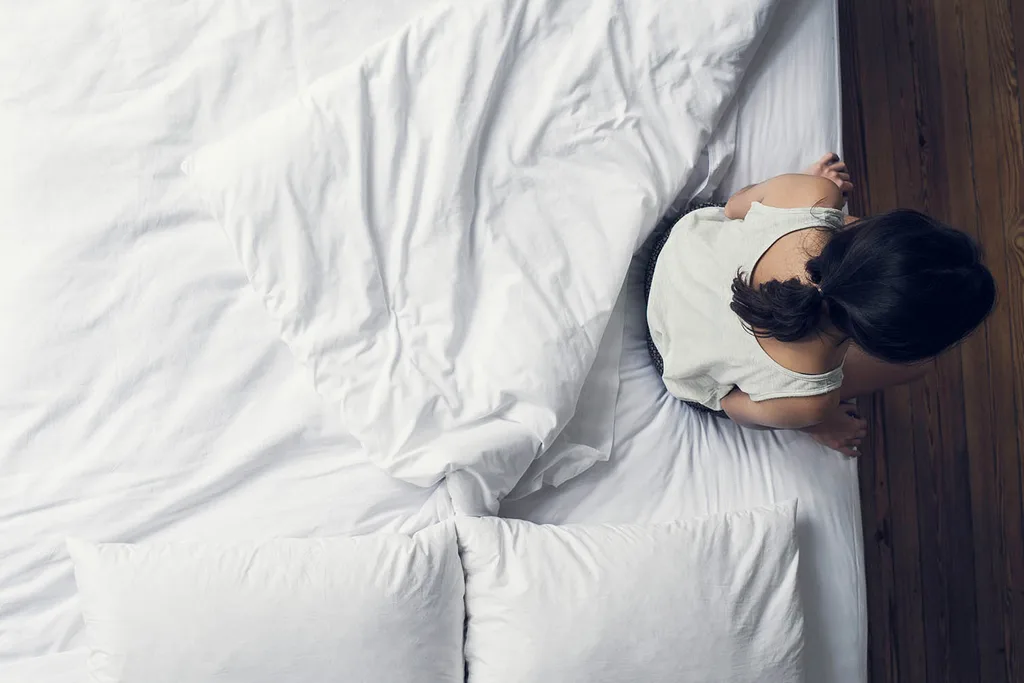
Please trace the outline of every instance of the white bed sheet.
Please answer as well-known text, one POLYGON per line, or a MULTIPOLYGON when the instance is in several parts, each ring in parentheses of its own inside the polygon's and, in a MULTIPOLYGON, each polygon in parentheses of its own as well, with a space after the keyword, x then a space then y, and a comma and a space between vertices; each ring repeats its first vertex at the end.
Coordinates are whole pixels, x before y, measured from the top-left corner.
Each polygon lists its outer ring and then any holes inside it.
MULTIPOLYGON (((395 29, 432 0, 290 2, 282 0, 103 3, 52 0, 3 6, 0 16, 0 104, 0 407, 0 663, 81 646, 80 621, 66 612, 75 590, 63 544, 64 536, 119 540, 337 534, 424 525, 440 512, 433 492, 393 481, 365 459, 338 419, 326 410, 278 338, 218 229, 184 187, 177 165, 192 149, 271 107, 395 29)), ((866 631, 855 468, 793 436, 749 433, 690 414, 660 395, 637 336, 635 315, 624 353, 614 459, 581 478, 515 503, 509 511, 537 519, 642 520, 728 509, 799 495, 809 658, 817 681, 864 681, 866 631)), ((721 185, 726 191, 808 162, 839 143, 838 65, 833 0, 794 0, 781 5, 740 100, 735 163, 721 185)), ((82 659, 80 650, 20 664, 1 680, 72 681, 82 659)))
POLYGON ((780 3, 770 22, 769 30, 745 78, 737 103, 738 121, 732 163, 719 184, 715 195, 723 198, 747 185, 784 173, 799 171, 830 150, 841 154, 842 141, 838 17, 837 0, 787 0, 780 3))

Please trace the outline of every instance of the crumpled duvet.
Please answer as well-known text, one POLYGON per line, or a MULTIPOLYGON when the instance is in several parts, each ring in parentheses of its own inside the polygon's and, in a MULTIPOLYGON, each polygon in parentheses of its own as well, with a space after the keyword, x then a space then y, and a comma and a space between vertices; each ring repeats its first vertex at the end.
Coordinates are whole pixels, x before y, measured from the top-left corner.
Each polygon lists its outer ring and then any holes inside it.
POLYGON ((614 392, 591 373, 603 344, 614 352, 622 318, 612 316, 631 255, 697 168, 763 30, 774 0, 484 0, 433 10, 347 67, 319 79, 296 99, 195 153, 183 167, 221 226, 256 291, 279 324, 282 338, 376 463, 396 477, 425 487, 444 480, 455 512, 486 515, 518 484, 529 491, 554 472, 559 481, 584 470, 610 441, 611 411, 589 410, 587 420, 572 422, 586 382, 614 392))

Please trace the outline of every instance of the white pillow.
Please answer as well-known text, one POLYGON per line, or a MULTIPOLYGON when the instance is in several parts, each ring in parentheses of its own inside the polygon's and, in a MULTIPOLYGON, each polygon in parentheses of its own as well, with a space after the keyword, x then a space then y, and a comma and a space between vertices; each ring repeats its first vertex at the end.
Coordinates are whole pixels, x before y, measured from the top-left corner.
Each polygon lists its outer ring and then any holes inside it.
POLYGON ((540 526, 516 520, 459 518, 456 523, 466 580, 467 628, 465 650, 469 683, 589 683, 633 681, 651 682, 802 682, 802 616, 797 593, 798 553, 794 534, 795 502, 780 506, 663 525, 594 525, 540 526))
POLYGON ((91 652, 88 663, 95 682, 107 683, 193 683, 237 681, 247 683, 393 681, 451 682, 463 680, 464 583, 451 524, 433 526, 412 537, 385 534, 351 538, 289 540, 223 545, 193 543, 144 545, 94 544, 69 539, 91 652))

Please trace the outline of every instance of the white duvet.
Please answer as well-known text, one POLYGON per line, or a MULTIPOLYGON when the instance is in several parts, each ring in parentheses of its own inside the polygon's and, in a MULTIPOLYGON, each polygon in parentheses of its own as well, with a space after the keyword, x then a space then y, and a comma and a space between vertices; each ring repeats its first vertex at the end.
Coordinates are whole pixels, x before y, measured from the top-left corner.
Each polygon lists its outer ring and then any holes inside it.
MULTIPOLYGON (((178 0, 44 0, 0 5, 0 630, 0 662, 81 647, 83 626, 64 538, 127 542, 321 536, 424 527, 460 507, 484 510, 518 482, 519 493, 573 476, 610 450, 618 325, 613 305, 629 253, 678 189, 700 183, 694 160, 722 126, 720 119, 762 31, 769 2, 756 0, 601 3, 480 1, 441 11, 434 0, 178 0), (366 197, 375 219, 345 232, 360 248, 343 252, 353 270, 320 268, 322 289, 297 294, 293 302, 338 301, 331 284, 351 286, 338 309, 369 325, 367 338, 386 342, 372 352, 404 358, 382 368, 356 353, 323 325, 299 326, 319 360, 353 359, 352 374, 317 394, 292 354, 313 366, 292 334, 290 352, 232 251, 243 246, 240 222, 228 224, 229 241, 180 171, 183 160, 208 144, 236 145, 253 120, 284 107, 305 115, 241 152, 267 162, 247 169, 207 148, 197 156, 233 172, 207 185, 210 207, 244 194, 248 205, 223 205, 221 220, 267 210, 266 198, 287 199, 286 180, 325 184, 338 198, 354 196, 332 167, 284 168, 282 162, 316 159, 315 150, 285 146, 288 131, 316 123, 303 106, 392 95, 409 97, 407 113, 371 108, 338 120, 341 142, 355 143, 372 171, 366 197), (392 270, 406 238, 440 249, 429 270, 401 278, 425 324, 405 322, 403 330, 428 342, 396 349, 386 327, 373 327, 382 300, 360 286, 385 217, 396 218, 382 265, 392 270), (479 178, 504 176, 516 192, 479 195, 504 222, 490 223, 456 201, 450 222, 429 222, 411 208, 414 197, 435 211, 445 201, 475 196, 457 182, 475 162, 479 178), (400 378, 409 351, 438 362, 431 380, 381 398, 370 389, 400 378), (468 153, 462 157, 433 131, 421 141, 422 158, 387 136, 399 133, 400 118, 434 122, 468 153), (516 139, 545 153, 515 158, 524 172, 495 166, 516 139), (467 274, 460 246, 502 268, 467 274), (573 148, 558 148, 553 134, 583 115, 573 148), (397 180, 415 169, 434 180, 414 193, 397 180), (489 145, 471 147, 473 115, 490 115, 507 110, 476 131, 489 145), (273 181, 262 198, 244 192, 260 172, 273 181), (535 303, 565 305, 566 330, 535 303), (443 69, 460 57, 481 60, 480 68, 443 69), (532 178, 544 203, 526 201, 523 184, 532 178), (401 33, 402 20, 429 11, 414 27, 401 33), (513 243, 535 258, 511 262, 513 243), (405 77, 387 88, 386 70, 405 77), (424 395, 433 395, 432 410, 421 410, 424 395), (504 84, 486 99, 495 76, 504 84)), ((280 259, 305 258, 294 225, 274 224, 249 247, 295 246, 280 259)), ((294 219, 301 206, 279 212, 294 219)))
MULTIPOLYGON (((491 514, 540 455, 557 463, 569 456, 572 475, 594 460, 549 449, 570 421, 609 324, 631 255, 695 171, 767 19, 770 0, 631 0, 489 0, 447 7, 423 17, 355 63, 314 83, 304 94, 192 158, 184 165, 236 250, 247 275, 318 390, 339 413, 373 460, 392 475, 423 487, 444 480, 456 513, 491 514)), ((585 446, 610 442, 611 401, 604 402, 574 440, 585 446)), ((621 338, 621 322, 608 333, 621 338)))

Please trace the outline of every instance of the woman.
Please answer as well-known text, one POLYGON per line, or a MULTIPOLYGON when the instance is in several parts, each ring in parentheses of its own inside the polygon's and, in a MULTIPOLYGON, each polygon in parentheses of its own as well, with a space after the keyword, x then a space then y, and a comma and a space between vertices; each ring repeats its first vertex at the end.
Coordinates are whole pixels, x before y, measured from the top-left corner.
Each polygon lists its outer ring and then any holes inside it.
POLYGON ((933 357, 962 340, 982 322, 994 305, 995 286, 975 243, 967 236, 913 210, 900 210, 862 219, 845 218, 841 211, 844 193, 853 187, 846 167, 835 154, 828 154, 801 174, 783 175, 739 191, 724 206, 695 210, 682 217, 655 248, 649 273, 648 317, 652 355, 669 391, 676 397, 725 414, 739 424, 805 430, 826 446, 854 456, 867 428, 847 400, 885 387, 907 382, 927 372, 933 357))

